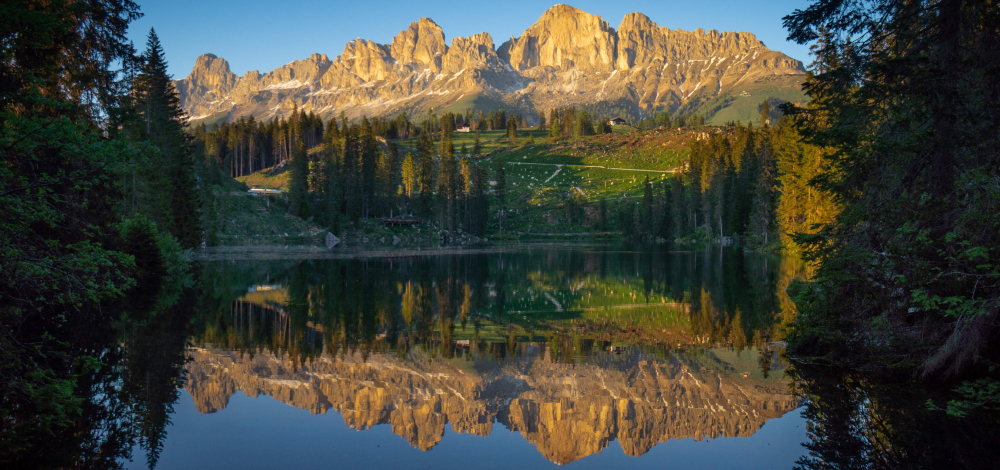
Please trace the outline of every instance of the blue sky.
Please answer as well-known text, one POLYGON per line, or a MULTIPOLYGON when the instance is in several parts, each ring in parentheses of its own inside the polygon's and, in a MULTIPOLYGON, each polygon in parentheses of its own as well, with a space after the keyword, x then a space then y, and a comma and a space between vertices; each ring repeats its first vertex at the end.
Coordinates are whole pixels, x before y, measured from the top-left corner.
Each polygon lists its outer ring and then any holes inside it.
MULTIPOLYGON (((210 52, 226 59, 237 76, 254 69, 264 73, 294 60, 304 59, 314 52, 327 54, 331 59, 340 54, 348 41, 358 37, 389 44, 393 36, 421 17, 429 17, 442 27, 449 45, 453 37, 469 35, 485 31, 491 34, 497 47, 511 36, 518 36, 554 3, 520 0, 480 1, 439 1, 435 2, 368 0, 343 1, 249 0, 138 0, 145 17, 132 24, 130 36, 140 51, 145 48, 145 37, 151 27, 156 29, 165 50, 171 73, 177 79, 187 76, 198 54, 210 52)), ((626 13, 643 12, 659 25, 674 29, 693 30, 697 28, 752 32, 771 49, 780 51, 809 64, 808 48, 786 41, 787 34, 780 23, 783 16, 809 4, 808 0, 743 1, 735 0, 672 0, 650 1, 616 0, 579 0, 566 3, 601 17, 616 29, 626 13)))

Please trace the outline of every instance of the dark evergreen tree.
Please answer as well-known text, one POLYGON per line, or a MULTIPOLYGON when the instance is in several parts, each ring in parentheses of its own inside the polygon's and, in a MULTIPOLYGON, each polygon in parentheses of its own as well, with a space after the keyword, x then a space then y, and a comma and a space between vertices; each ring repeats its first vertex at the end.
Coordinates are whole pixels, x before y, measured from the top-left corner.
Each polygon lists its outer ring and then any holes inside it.
POLYGON ((479 236, 485 235, 489 211, 489 202, 486 194, 488 185, 487 181, 488 177, 486 169, 478 166, 472 166, 472 180, 470 186, 469 204, 471 208, 470 212, 471 214, 469 230, 472 235, 479 236))
POLYGON ((423 217, 431 217, 433 210, 433 192, 435 176, 434 145, 427 133, 422 133, 418 138, 417 150, 418 156, 417 182, 419 189, 419 195, 417 207, 417 213, 423 217))
POLYGON ((365 218, 370 217, 376 203, 376 174, 379 155, 377 142, 370 122, 367 117, 363 117, 360 130, 359 153, 360 163, 359 167, 360 178, 361 200, 360 215, 365 218))
POLYGON ((993 2, 948 0, 930 3, 887 0, 865 3, 819 0, 783 19, 792 39, 801 43, 816 42, 816 62, 803 89, 812 97, 809 108, 785 108, 798 117, 807 141, 830 150, 824 161, 829 169, 814 181, 816 188, 831 192, 843 210, 816 235, 799 238, 809 246, 809 257, 822 263, 814 284, 802 293, 800 308, 806 316, 791 344, 797 352, 847 361, 866 357, 876 348, 878 357, 936 382, 941 374, 958 374, 996 363, 1000 330, 995 327, 1000 310, 1000 236, 998 214, 1000 195, 994 182, 1000 180, 1000 116, 983 108, 1000 99, 1000 74, 995 73, 1000 55, 1000 6, 993 2))
POLYGON ((308 178, 309 170, 309 165, 308 156, 305 147, 305 143, 301 141, 295 144, 290 166, 289 187, 290 210, 294 214, 305 219, 309 217, 309 182, 308 178))
POLYGON ((674 234, 676 230, 676 223, 674 219, 674 207, 673 209, 674 198, 672 193, 673 189, 672 181, 663 181, 661 184, 663 189, 662 198, 660 206, 660 221, 657 232, 659 236, 665 240, 670 241, 674 239, 674 234))
POLYGON ((131 127, 134 139, 149 141, 159 151, 162 162, 161 172, 167 176, 170 187, 165 189, 169 191, 169 218, 159 221, 161 225, 168 226, 172 234, 188 249, 198 245, 202 238, 200 223, 198 180, 195 174, 195 162, 188 135, 184 130, 186 114, 181 107, 179 97, 167 70, 167 65, 161 45, 155 31, 151 29, 147 39, 147 47, 141 58, 141 71, 134 81, 134 100, 135 122, 131 127))
POLYGON ((651 239, 654 233, 654 229, 655 225, 653 207, 653 188, 648 176, 646 176, 643 185, 643 197, 642 201, 641 218, 642 236, 648 239, 651 239))

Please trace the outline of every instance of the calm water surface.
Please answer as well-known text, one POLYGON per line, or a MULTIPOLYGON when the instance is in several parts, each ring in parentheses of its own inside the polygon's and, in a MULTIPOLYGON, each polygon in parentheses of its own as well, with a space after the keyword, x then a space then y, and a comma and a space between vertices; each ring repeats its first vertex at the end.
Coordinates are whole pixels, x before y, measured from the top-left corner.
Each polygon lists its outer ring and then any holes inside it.
MULTIPOLYGON (((983 426, 927 410, 928 393, 912 384, 895 384, 852 371, 834 371, 789 361, 782 343, 795 313, 784 289, 804 272, 798 261, 725 249, 655 250, 592 246, 529 245, 498 253, 341 260, 208 261, 199 265, 191 288, 150 300, 137 295, 128 308, 127 320, 117 327, 118 346, 106 354, 108 384, 120 392, 107 395, 102 409, 129 408, 139 439, 127 468, 189 469, 360 468, 630 468, 985 468, 997 461, 996 422, 983 426)), ((117 425, 111 414, 96 422, 110 446, 117 425)))
POLYGON ((782 292, 801 267, 793 261, 726 250, 654 251, 588 246, 535 245, 500 253, 381 259, 205 262, 199 268, 191 310, 177 312, 186 337, 172 406, 167 407, 166 425, 154 445, 137 448, 129 468, 187 469, 204 468, 545 468, 553 466, 655 468, 790 468, 805 452, 806 424, 781 355, 781 339, 791 314, 782 292))

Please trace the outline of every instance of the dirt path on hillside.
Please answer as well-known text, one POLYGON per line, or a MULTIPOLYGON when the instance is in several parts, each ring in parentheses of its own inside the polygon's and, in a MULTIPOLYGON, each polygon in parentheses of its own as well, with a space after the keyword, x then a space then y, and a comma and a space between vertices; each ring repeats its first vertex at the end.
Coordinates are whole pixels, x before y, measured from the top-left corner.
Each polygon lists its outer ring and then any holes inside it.
POLYGON ((681 167, 675 168, 668 170, 659 170, 643 169, 627 168, 611 167, 596 165, 561 164, 549 163, 519 162, 507 162, 510 164, 515 165, 530 165, 549 166, 564 167, 587 168, 591 168, 611 170, 643 172, 666 173, 675 173, 681 169, 681 167))

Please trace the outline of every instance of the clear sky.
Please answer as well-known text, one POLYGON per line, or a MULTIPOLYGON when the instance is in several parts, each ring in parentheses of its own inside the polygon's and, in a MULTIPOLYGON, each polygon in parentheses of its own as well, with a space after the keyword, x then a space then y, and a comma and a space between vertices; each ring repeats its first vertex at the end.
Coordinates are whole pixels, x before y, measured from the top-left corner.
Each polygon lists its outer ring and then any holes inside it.
MULTIPOLYGON (((177 79, 187 76, 199 54, 210 52, 228 60, 232 70, 239 76, 250 70, 268 71, 317 52, 326 54, 332 59, 341 54, 346 42, 359 37, 385 44, 419 17, 429 17, 442 27, 448 44, 452 38, 486 31, 491 34, 497 47, 512 36, 518 36, 555 3, 523 0, 475 1, 446 1, 328 0, 324 1, 302 0, 137 0, 145 17, 132 24, 130 36, 140 51, 144 49, 146 36, 150 28, 155 28, 163 45, 172 75, 177 79)), ((567 4, 602 17, 616 30, 625 13, 643 12, 656 24, 674 29, 693 30, 698 28, 752 32, 771 49, 783 52, 809 65, 808 48, 788 41, 780 19, 798 8, 805 8, 810 0, 749 1, 745 0, 574 0, 567 4)))

